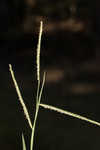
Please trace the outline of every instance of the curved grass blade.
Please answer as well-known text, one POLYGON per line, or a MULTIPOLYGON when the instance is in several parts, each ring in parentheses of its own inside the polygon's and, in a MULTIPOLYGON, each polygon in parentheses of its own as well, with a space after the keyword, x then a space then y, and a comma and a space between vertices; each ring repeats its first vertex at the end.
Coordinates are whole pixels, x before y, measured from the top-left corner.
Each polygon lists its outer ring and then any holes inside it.
POLYGON ((24 136, 22 132, 22 144, 23 150, 26 150, 26 146, 24 136))

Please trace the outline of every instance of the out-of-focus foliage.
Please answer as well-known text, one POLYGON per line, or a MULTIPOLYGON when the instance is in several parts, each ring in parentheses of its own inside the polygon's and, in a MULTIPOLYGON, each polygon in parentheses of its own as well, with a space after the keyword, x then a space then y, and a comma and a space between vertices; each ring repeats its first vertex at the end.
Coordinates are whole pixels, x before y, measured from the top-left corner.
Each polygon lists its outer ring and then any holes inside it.
POLYGON ((74 4, 75 6, 75 2, 72 1, 74 0, 63 0, 65 1, 58 0, 52 1, 54 0, 48 1, 50 0, 46 1, 47 0, 41 1, 41 0, 37 2, 37 11, 38 13, 43 15, 47 17, 51 17, 49 18, 54 20, 61 19, 65 19, 69 17, 71 12, 71 8, 74 4))
POLYGON ((0 3, 0 20, 2 20, 0 23, 0 29, 1 35, 6 36, 6 37, 10 35, 18 35, 18 36, 24 33, 32 33, 32 32, 34 28, 35 30, 37 19, 39 23, 39 17, 45 18, 48 20, 53 22, 56 21, 60 22, 74 17, 76 20, 78 19, 82 21, 82 22, 86 22, 86 21, 90 23, 94 31, 97 33, 100 31, 99 27, 100 23, 99 19, 99 2, 96 0, 97 1, 89 0, 54 0, 12 0, 14 1, 1 0, 0 3))

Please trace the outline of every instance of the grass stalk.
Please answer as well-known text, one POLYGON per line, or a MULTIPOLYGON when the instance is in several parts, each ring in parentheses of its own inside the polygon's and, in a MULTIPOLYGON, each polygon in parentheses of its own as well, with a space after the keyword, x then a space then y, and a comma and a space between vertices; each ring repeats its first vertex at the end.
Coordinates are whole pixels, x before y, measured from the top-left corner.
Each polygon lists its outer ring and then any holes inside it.
POLYGON ((41 98, 42 95, 45 82, 45 73, 44 73, 42 85, 40 91, 39 96, 37 102, 35 116, 34 121, 32 129, 31 138, 30 146, 30 150, 33 150, 33 146, 34 142, 33 144, 34 140, 34 136, 36 124, 38 114, 39 110, 39 109, 41 98))
POLYGON ((40 104, 42 94, 45 81, 45 75, 44 73, 42 85, 40 90, 40 54, 41 40, 42 34, 43 28, 42 30, 43 26, 43 22, 41 20, 40 25, 39 38, 38 37, 37 51, 36 63, 37 67, 37 89, 36 104, 36 109, 34 121, 32 129, 31 137, 30 144, 30 150, 33 150, 34 142, 34 138, 36 123, 39 110, 39 105, 40 107, 39 103, 40 104))

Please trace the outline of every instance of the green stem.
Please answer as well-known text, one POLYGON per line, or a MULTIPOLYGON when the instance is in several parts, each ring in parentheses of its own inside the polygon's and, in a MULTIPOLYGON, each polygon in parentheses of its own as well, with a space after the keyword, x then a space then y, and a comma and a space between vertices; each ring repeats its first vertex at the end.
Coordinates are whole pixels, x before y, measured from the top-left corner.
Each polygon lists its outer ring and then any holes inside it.
POLYGON ((42 94, 45 81, 45 72, 43 78, 42 86, 39 93, 39 90, 40 86, 40 82, 38 82, 37 94, 36 105, 36 109, 34 121, 32 129, 31 139, 30 146, 30 150, 33 150, 34 138, 35 129, 36 125, 37 118, 39 110, 40 103, 42 94))

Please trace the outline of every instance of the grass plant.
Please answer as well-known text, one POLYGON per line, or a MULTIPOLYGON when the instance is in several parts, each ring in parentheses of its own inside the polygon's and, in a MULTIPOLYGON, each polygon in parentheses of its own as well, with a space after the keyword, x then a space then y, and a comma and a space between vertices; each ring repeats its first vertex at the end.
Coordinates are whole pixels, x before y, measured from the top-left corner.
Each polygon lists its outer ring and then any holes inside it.
MULTIPOLYGON (((91 124, 96 125, 100 127, 100 123, 96 121, 92 120, 88 118, 71 112, 64 110, 61 109, 56 107, 45 104, 42 104, 41 101, 41 97, 43 92, 43 88, 45 83, 45 74, 44 72, 42 84, 40 84, 40 54, 41 40, 43 27, 43 23, 41 20, 40 24, 39 39, 38 37, 37 52, 36 62, 37 68, 37 89, 36 102, 35 115, 34 120, 32 125, 32 122, 29 115, 28 110, 23 99, 18 85, 12 68, 11 64, 9 64, 9 68, 13 82, 18 96, 19 100, 21 104, 26 118, 28 122, 29 126, 31 129, 30 147, 30 150, 33 150, 34 146, 34 136, 36 124, 37 119, 38 115, 39 109, 40 106, 44 108, 45 109, 53 110, 53 111, 63 114, 73 117, 77 118, 81 120, 87 121, 89 123, 93 123, 91 124)), ((22 142, 23 150, 27 150, 24 137, 23 132, 22 134, 22 142)))

